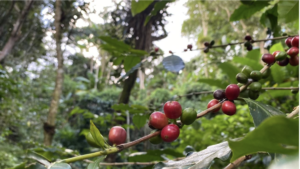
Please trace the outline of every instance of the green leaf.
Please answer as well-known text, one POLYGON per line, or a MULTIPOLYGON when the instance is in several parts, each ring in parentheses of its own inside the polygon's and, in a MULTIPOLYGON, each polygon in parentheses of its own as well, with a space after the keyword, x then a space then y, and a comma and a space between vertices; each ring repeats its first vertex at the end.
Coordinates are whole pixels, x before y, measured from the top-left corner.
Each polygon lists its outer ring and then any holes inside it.
POLYGON ((286 75, 286 67, 279 66, 278 64, 274 64, 270 69, 271 69, 271 74, 273 78, 276 83, 280 83, 284 81, 287 77, 288 78, 286 75))
POLYGON ((46 169, 72 169, 70 165, 66 163, 55 163, 51 165, 46 169))
POLYGON ((238 68, 232 64, 228 62, 223 62, 225 63, 221 63, 218 67, 223 70, 221 71, 228 76, 230 80, 231 83, 235 83, 236 81, 236 75, 240 72, 239 68, 238 68))
POLYGON ((100 36, 99 38, 103 41, 105 42, 112 47, 117 48, 115 49, 127 51, 131 49, 131 47, 123 42, 124 41, 120 41, 116 39, 112 38, 108 36, 100 36))
POLYGON ((131 3, 131 10, 132 16, 134 16, 139 13, 140 13, 146 9, 153 1, 154 0, 143 0, 135 1, 137 0, 132 0, 131 3))
POLYGON ((10 169, 24 169, 26 165, 26 162, 24 162, 20 164, 10 169))
POLYGON ((229 83, 224 82, 223 80, 215 79, 206 79, 202 78, 204 79, 199 79, 198 82, 203 83, 205 83, 209 85, 214 86, 221 88, 226 88, 228 84, 229 83))
POLYGON ((299 1, 292 1, 280 0, 278 3, 278 16, 280 23, 288 23, 294 21, 299 20, 299 1))
POLYGON ((254 69, 255 70, 260 70, 263 66, 258 62, 248 58, 240 57, 234 57, 233 60, 233 62, 239 63, 243 65, 247 65, 254 69))
POLYGON ((168 2, 172 2, 174 0, 169 1, 167 0, 165 1, 160 1, 155 3, 154 8, 151 12, 150 15, 147 16, 144 23, 144 26, 147 25, 147 24, 151 18, 152 17, 156 15, 157 13, 158 12, 164 8, 165 8, 165 7, 168 2))
POLYGON ((103 137, 98 129, 94 124, 91 119, 90 121, 90 132, 92 135, 94 139, 97 144, 97 145, 102 146, 100 147, 104 149, 107 148, 108 146, 105 141, 103 137))
POLYGON ((124 68, 126 72, 127 72, 141 61, 141 58, 136 56, 127 56, 126 58, 125 56, 124 63, 124 68))
POLYGON ((116 111, 125 111, 131 109, 129 105, 128 104, 124 104, 123 103, 119 104, 115 104, 111 106, 113 107, 110 107, 116 111))
POLYGON ((36 152, 30 151, 28 157, 37 161, 42 164, 46 166, 49 166, 50 164, 49 160, 44 156, 36 152))
POLYGON ((237 21, 243 19, 249 19, 251 16, 265 7, 269 5, 270 4, 266 1, 256 1, 252 3, 250 4, 252 5, 247 5, 241 4, 238 9, 236 9, 230 17, 230 21, 237 21))
POLYGON ((143 127, 146 123, 148 118, 146 115, 139 115, 137 114, 133 116, 132 121, 133 119, 133 124, 138 128, 139 128, 143 127))
POLYGON ((285 114, 279 110, 273 107, 266 104, 264 104, 260 102, 255 101, 251 99, 245 98, 242 99, 247 103, 252 117, 255 125, 256 127, 260 125, 260 123, 264 121, 267 118, 271 116, 281 115, 285 116, 285 114))
POLYGON ((281 42, 279 42, 271 46, 270 51, 269 49, 269 53, 271 53, 271 54, 276 51, 284 51, 284 49, 281 42))
POLYGON ((256 153, 262 151, 271 153, 290 154, 298 152, 299 147, 299 121, 294 119, 289 119, 283 116, 275 116, 267 119, 258 127, 253 131, 247 134, 242 140, 238 141, 229 141, 229 145, 233 153, 232 157, 230 161, 232 162, 241 156, 256 153))
POLYGON ((257 62, 261 60, 261 56, 262 56, 260 52, 260 49, 253 49, 255 50, 248 51, 246 55, 246 58, 248 58, 257 62))
POLYGON ((98 157, 97 160, 94 161, 88 165, 87 169, 99 169, 99 164, 102 160, 103 161, 104 158, 106 158, 106 156, 100 156, 102 157, 98 157))
POLYGON ((277 8, 277 4, 272 7, 274 8, 269 9, 264 13, 262 15, 260 19, 260 23, 265 26, 271 28, 271 30, 275 31, 275 30, 278 25, 278 17, 277 8))

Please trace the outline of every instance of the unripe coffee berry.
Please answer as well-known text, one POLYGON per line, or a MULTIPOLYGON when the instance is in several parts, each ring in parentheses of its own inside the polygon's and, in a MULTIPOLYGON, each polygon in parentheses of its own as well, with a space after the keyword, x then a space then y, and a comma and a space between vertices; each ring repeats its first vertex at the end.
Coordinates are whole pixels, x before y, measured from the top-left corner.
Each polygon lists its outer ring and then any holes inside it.
POLYGON ((241 83, 245 83, 244 84, 248 82, 248 78, 247 75, 246 75, 243 73, 238 73, 236 76, 236 78, 237 82, 241 83))
POLYGON ((259 81, 261 79, 262 75, 263 74, 259 71, 252 71, 250 74, 250 78, 251 78, 255 81, 259 81))

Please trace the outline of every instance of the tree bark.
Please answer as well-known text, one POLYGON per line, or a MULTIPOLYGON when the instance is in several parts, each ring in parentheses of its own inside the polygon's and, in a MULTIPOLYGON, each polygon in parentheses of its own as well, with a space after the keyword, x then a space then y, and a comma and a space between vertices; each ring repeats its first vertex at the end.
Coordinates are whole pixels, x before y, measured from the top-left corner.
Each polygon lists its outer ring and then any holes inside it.
POLYGON ((63 56, 61 46, 62 33, 61 30, 61 22, 60 24, 61 18, 61 0, 56 0, 55 5, 56 6, 55 11, 55 27, 56 31, 55 35, 56 45, 57 60, 58 62, 56 79, 55 84, 55 89, 54 89, 52 98, 48 114, 47 120, 48 121, 44 123, 44 143, 46 146, 50 146, 52 142, 54 134, 55 134, 55 125, 57 110, 58 112, 59 101, 62 89, 63 81, 63 76, 64 72, 63 67, 63 56))
POLYGON ((0 53, 0 61, 2 61, 11 51, 21 36, 20 30, 24 22, 31 7, 33 2, 33 0, 29 0, 25 1, 25 6, 18 18, 14 24, 13 31, 12 29, 11 35, 0 53))

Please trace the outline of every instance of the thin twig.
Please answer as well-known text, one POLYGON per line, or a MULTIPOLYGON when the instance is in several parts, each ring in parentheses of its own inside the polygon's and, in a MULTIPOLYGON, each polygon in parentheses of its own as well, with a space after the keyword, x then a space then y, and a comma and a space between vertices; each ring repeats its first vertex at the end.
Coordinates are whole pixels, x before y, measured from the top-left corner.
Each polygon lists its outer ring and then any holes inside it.
MULTIPOLYGON (((101 165, 110 166, 114 166, 129 165, 152 165, 156 164, 160 162, 167 162, 167 160, 165 161, 149 162, 126 162, 110 163, 101 162, 99 163, 100 167, 101 165)), ((178 161, 183 159, 187 157, 181 157, 179 158, 173 159, 173 161, 178 161)))
MULTIPOLYGON (((278 40, 285 39, 289 37, 293 37, 298 35, 287 35, 289 36, 285 36, 272 38, 265 39, 255 40, 250 41, 251 43, 262 42, 272 40, 278 40)), ((208 48, 219 48, 219 47, 221 48, 234 45, 244 44, 244 43, 248 41, 242 41, 240 42, 230 43, 222 45, 215 45, 208 48)), ((193 51, 202 50, 206 49, 206 47, 202 47, 204 48, 198 48, 191 50, 193 51)), ((173 53, 175 53, 174 51, 173 53)))
POLYGON ((298 114, 299 114, 299 106, 295 107, 293 111, 289 114, 288 113, 287 118, 291 118, 298 114))
POLYGON ((243 156, 239 158, 232 163, 228 164, 224 169, 233 169, 237 167, 245 160, 246 160, 246 156, 243 156))
MULTIPOLYGON (((262 90, 292 90, 299 89, 299 87, 266 87, 262 88, 262 90)), ((202 92, 195 92, 184 95, 178 95, 178 97, 184 97, 191 96, 195 95, 208 94, 214 93, 214 91, 204 91, 202 92)))

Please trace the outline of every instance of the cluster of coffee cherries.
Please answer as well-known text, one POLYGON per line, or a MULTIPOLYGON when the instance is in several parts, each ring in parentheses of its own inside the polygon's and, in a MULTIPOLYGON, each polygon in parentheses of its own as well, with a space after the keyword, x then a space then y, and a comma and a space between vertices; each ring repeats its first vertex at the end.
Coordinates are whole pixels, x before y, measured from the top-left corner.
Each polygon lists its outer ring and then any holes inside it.
POLYGON ((180 104, 176 101, 169 101, 164 104, 163 108, 164 112, 164 113, 158 111, 154 112, 150 115, 148 124, 150 128, 158 130, 162 130, 161 131, 160 135, 153 137, 149 140, 152 144, 158 144, 162 142, 162 141, 167 142, 171 142, 177 139, 180 133, 180 130, 176 121, 179 117, 183 126, 183 124, 187 125, 191 124, 195 121, 197 117, 197 113, 194 109, 190 108, 187 108, 182 111, 182 108, 180 104), (170 123, 169 120, 172 121, 172 119, 174 123, 170 123))
POLYGON ((262 57, 262 61, 266 63, 271 65, 277 62, 277 64, 281 66, 285 66, 289 64, 292 66, 298 66, 299 64, 299 36, 294 36, 296 37, 290 37, 285 40, 286 45, 290 48, 286 51, 288 52, 282 51, 276 51, 271 54, 264 54, 262 57))
POLYGON ((244 45, 248 51, 251 51, 253 49, 252 42, 253 44, 252 37, 249 35, 245 36, 244 39, 245 40, 247 41, 245 42, 244 45))
MULTIPOLYGON (((270 70, 269 69, 263 73, 257 70, 253 70, 252 68, 248 66, 244 66, 244 67, 241 72, 236 75, 236 79, 239 83, 236 85, 241 86, 244 84, 247 84, 249 80, 250 81, 252 82, 248 87, 249 91, 247 91, 247 93, 248 97, 254 100, 255 100, 259 97, 259 93, 262 87, 261 83, 259 82, 258 81, 263 78, 267 78, 269 76, 270 72, 270 70)), ((244 92, 243 93, 244 95, 244 92)))
MULTIPOLYGON (((227 100, 223 102, 221 108, 223 113, 230 116, 235 114, 236 112, 236 107, 234 103, 234 100, 237 99, 240 93, 240 89, 238 85, 236 84, 231 84, 226 87, 225 91, 220 89, 214 91, 213 95, 215 99, 212 100, 208 103, 207 108, 209 108, 217 104, 221 101, 225 99, 227 100)), ((221 109, 219 108, 212 111, 214 113, 218 112, 221 109)))

